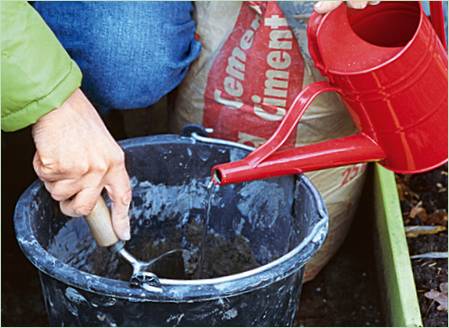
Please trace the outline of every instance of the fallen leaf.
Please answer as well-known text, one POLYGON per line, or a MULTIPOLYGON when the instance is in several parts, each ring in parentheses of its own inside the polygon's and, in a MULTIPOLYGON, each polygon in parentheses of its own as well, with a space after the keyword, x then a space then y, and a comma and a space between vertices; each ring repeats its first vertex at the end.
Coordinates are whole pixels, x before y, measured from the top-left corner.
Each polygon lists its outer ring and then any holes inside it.
POLYGON ((423 226, 407 226, 405 227, 406 235, 408 238, 413 238, 417 237, 421 235, 429 235, 436 234, 438 233, 446 230, 446 227, 444 226, 439 225, 435 226, 431 226, 425 225, 427 226, 421 225, 423 226))
POLYGON ((441 283, 439 287, 441 291, 433 290, 433 289, 425 293, 424 296, 429 299, 432 300, 436 301, 439 305, 438 304, 437 310, 442 311, 448 311, 448 283, 441 283))
POLYGON ((422 206, 422 201, 420 201, 410 210, 409 217, 413 219, 418 216, 418 218, 422 221, 427 221, 427 216, 428 218, 427 211, 422 206))
POLYGON ((424 221, 423 222, 430 224, 435 224, 440 225, 447 226, 448 222, 448 215, 446 210, 438 210, 432 213, 433 214, 428 215, 427 219, 424 221))

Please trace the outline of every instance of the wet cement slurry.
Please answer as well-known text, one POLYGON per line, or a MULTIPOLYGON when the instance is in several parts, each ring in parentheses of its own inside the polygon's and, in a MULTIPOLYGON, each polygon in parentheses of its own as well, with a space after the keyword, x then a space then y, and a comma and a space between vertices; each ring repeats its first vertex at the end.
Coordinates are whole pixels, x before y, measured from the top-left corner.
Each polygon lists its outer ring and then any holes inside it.
MULTIPOLYGON (((218 234, 206 234, 201 224, 190 224, 187 233, 190 239, 200 245, 200 250, 189 252, 185 249, 183 253, 184 263, 184 272, 171 272, 165 268, 162 274, 157 271, 157 265, 151 270, 161 278, 184 279, 200 279, 221 277, 249 270, 260 266, 251 250, 247 239, 237 236, 229 241, 218 234)), ((112 252, 105 248, 99 248, 91 238, 73 240, 75 225, 79 225, 81 219, 71 219, 53 239, 48 249, 49 253, 66 263, 82 271, 108 278, 128 281, 132 273, 131 265, 112 252), (67 251, 67 244, 73 247, 71 252, 67 251)), ((159 245, 150 241, 139 243, 139 247, 132 248, 133 255, 140 260, 147 261, 154 257, 155 253, 162 253, 159 245)))

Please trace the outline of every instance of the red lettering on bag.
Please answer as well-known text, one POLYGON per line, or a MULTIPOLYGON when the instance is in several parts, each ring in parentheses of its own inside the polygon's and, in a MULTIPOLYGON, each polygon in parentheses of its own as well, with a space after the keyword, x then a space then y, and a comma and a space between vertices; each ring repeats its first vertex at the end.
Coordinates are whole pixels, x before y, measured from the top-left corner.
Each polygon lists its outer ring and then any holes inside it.
MULTIPOLYGON (((258 14, 251 3, 243 2, 238 18, 232 31, 216 57, 209 72, 205 93, 205 99, 203 121, 205 127, 214 129, 213 137, 243 142, 252 146, 258 146, 273 134, 295 97, 302 89, 304 66, 304 62, 292 31, 289 27, 283 13, 275 2, 266 2, 263 6, 262 15, 258 14)), ((290 145, 294 144, 296 137, 295 132, 286 143, 290 145)))

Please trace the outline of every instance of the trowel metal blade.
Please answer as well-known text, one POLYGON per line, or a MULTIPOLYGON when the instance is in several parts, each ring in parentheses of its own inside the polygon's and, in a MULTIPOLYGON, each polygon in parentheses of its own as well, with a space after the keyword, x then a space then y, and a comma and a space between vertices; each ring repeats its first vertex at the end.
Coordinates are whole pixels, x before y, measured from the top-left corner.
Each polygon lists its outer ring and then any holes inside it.
POLYGON ((154 286, 150 284, 146 283, 143 283, 139 286, 145 290, 151 292, 155 292, 159 293, 163 291, 163 289, 162 287, 154 286))

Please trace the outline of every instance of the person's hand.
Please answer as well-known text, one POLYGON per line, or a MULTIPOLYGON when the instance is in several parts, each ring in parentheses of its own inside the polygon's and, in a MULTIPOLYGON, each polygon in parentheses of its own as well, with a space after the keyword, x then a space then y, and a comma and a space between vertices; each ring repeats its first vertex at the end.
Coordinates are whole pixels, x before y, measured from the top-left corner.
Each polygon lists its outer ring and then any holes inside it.
POLYGON ((123 240, 130 240, 130 230, 128 212, 131 199, 131 189, 128 175, 125 166, 123 151, 110 134, 93 106, 78 88, 63 105, 53 110, 39 119, 32 129, 32 133, 36 147, 33 165, 38 177, 42 180, 53 199, 60 202, 61 211, 68 216, 77 216, 88 215, 92 210, 104 187, 112 201, 112 220, 114 230, 119 238, 123 240))
POLYGON ((363 9, 368 5, 375 5, 379 3, 381 1, 364 1, 350 0, 346 1, 339 0, 335 1, 318 1, 314 6, 314 10, 320 14, 324 14, 333 10, 340 6, 342 2, 346 2, 349 7, 356 9, 363 9))

